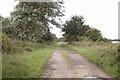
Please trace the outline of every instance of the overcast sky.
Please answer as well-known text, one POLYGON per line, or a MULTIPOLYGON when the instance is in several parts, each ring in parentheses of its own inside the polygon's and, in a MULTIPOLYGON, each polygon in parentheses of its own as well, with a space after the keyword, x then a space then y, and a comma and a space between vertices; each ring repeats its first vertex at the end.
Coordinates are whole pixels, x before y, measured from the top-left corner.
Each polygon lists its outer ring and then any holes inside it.
MULTIPOLYGON (((118 1, 120 1, 120 0, 65 0, 65 4, 64 2, 65 8, 65 15, 62 19, 62 20, 64 23, 66 19, 67 20, 73 15, 82 15, 85 19, 85 24, 89 24, 89 25, 98 29, 101 31, 103 36, 110 39, 114 39, 118 38, 118 1)), ((10 16, 10 12, 13 11, 14 6, 15 8, 16 2, 15 4, 14 0, 2 0, 0 3, 0 14, 4 17, 10 16)), ((56 37, 61 37, 61 33, 60 29, 54 28, 52 29, 54 30, 50 30, 58 36, 56 37)))

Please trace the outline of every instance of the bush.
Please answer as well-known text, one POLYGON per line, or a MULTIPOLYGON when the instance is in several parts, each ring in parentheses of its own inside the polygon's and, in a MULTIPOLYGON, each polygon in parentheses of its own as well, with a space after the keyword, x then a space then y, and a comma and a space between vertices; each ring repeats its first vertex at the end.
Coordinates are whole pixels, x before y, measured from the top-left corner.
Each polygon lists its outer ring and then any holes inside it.
POLYGON ((8 53, 6 54, 10 53, 8 54, 19 53, 23 53, 25 51, 31 52, 36 49, 41 48, 43 48, 47 45, 51 43, 49 42, 50 43, 46 42, 46 44, 44 41, 44 44, 42 43, 33 42, 27 41, 14 40, 10 38, 4 33, 3 32, 3 35, 1 31, 0 35, 2 39, 1 38, 2 50, 1 49, 2 53, 8 53))
POLYGON ((5 33, 0 33, 0 34, 2 38, 2 42, 1 40, 2 44, 2 53, 8 53, 6 54, 11 53, 15 53, 19 51, 19 52, 22 51, 22 48, 18 47, 14 42, 13 40, 8 37, 5 33))

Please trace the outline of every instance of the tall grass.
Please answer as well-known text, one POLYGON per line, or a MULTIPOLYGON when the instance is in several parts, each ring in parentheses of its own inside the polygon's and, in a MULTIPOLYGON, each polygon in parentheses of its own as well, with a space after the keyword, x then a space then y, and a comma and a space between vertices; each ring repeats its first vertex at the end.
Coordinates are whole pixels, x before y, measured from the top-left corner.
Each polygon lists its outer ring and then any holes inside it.
POLYGON ((44 66, 46 62, 52 54, 55 47, 55 43, 52 42, 50 43, 51 42, 47 43, 49 42, 43 43, 36 43, 27 41, 23 41, 15 40, 11 39, 5 34, 0 33, 0 34, 2 37, 2 55, 0 55, 0 58, 2 62, 1 61, 2 66, 0 66, 1 69, 2 67, 2 77, 5 78, 37 78, 41 76, 43 72, 44 66))
POLYGON ((64 50, 62 50, 62 55, 66 60, 66 64, 67 62, 68 66, 71 66, 72 59, 70 58, 72 57, 70 57, 68 52, 64 50))
POLYGON ((52 54, 55 47, 55 44, 43 44, 42 46, 38 44, 36 45, 39 45, 39 48, 34 47, 34 46, 35 45, 31 46, 30 45, 29 43, 29 47, 31 47, 35 48, 30 52, 26 51, 25 50, 22 54, 19 52, 15 54, 5 54, 1 55, 3 56, 2 71, 3 69, 2 77, 5 78, 38 78, 42 75, 44 68, 44 66, 49 58, 52 54))
POLYGON ((0 38, 0 43, 2 46, 1 45, 2 49, 1 47, 0 50, 1 50, 3 54, 11 54, 22 53, 26 50, 29 51, 31 51, 37 48, 41 47, 41 48, 46 46, 44 45, 49 43, 47 42, 43 44, 44 43, 39 43, 27 41, 22 41, 9 38, 5 33, 0 33, 0 35, 1 36, 2 36, 2 40, 1 37, 0 36, 0 38))
POLYGON ((2 77, 2 53, 0 51, 0 80, 2 77))
POLYGON ((112 44, 109 42, 86 42, 82 41, 84 42, 71 43, 73 44, 67 45, 76 51, 84 56, 92 62, 99 66, 101 68, 106 72, 114 77, 118 77, 118 59, 117 61, 118 57, 118 45, 116 44, 112 44))

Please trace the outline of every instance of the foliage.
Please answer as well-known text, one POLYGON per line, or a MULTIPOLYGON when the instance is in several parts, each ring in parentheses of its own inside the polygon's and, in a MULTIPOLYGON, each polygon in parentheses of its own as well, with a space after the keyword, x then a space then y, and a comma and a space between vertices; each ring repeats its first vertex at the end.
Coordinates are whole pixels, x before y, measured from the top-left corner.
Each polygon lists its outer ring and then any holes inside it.
POLYGON ((62 29, 63 32, 65 32, 64 36, 65 36, 67 41, 77 41, 79 36, 83 36, 85 33, 88 28, 89 30, 89 26, 85 25, 84 26, 84 22, 85 22, 83 17, 81 16, 73 16, 69 21, 65 21, 67 22, 63 25, 64 27, 62 29))
POLYGON ((1 22, 3 18, 0 14, 0 20, 1 22))
POLYGON ((5 32, 6 32, 7 28, 10 27, 11 21, 10 17, 6 18, 2 18, 2 31, 5 32))
POLYGON ((85 35, 89 40, 96 41, 101 41, 102 39, 101 32, 98 30, 94 28, 89 29, 88 31, 86 31, 85 35))
MULTIPOLYGON (((26 41, 15 40, 11 39, 4 33, 2 34, 1 32, 0 35, 2 39, 0 39, 1 44, 0 42, 1 45, 2 43, 2 53, 11 54, 19 53, 23 53, 24 51, 31 51, 40 47, 44 45, 39 43, 34 42, 26 41), (29 49, 30 50, 28 50, 28 49, 29 49)), ((45 43, 44 42, 44 44, 45 44, 45 43)))
POLYGON ((2 32, 2 22, 3 18, 0 14, 0 32, 2 32))
POLYGON ((2 44, 2 53, 15 53, 15 52, 17 48, 16 46, 10 38, 4 33, 0 33, 1 36, 2 34, 2 42, 1 40, 2 44))
POLYGON ((2 64, 3 68, 2 66, 2 78, 37 78, 41 76, 42 76, 44 68, 44 66, 49 58, 50 58, 52 54, 55 47, 55 44, 54 43, 48 44, 47 42, 46 46, 44 43, 41 47, 41 48, 33 50, 32 52, 24 52, 24 54, 22 54, 18 52, 18 54, 4 54, 2 55, 3 59, 2 64))
POLYGON ((88 25, 85 25, 84 23, 85 21, 83 17, 81 16, 73 16, 70 20, 65 22, 66 23, 62 26, 64 26, 62 29, 63 32, 65 32, 63 35, 67 42, 68 40, 69 42, 76 41, 87 40, 96 41, 107 41, 105 38, 103 39, 100 31, 94 28, 92 28, 88 25))
POLYGON ((14 38, 20 40, 27 40, 37 42, 42 42, 46 40, 46 37, 49 37, 49 40, 52 39, 49 28, 49 23, 53 24, 54 25, 59 26, 59 24, 60 23, 56 22, 56 18, 61 19, 59 18, 63 16, 63 2, 48 2, 50 3, 44 2, 40 3, 32 2, 19 2, 19 3, 15 8, 15 9, 11 14, 11 24, 9 28, 7 29, 6 33, 12 38, 14 38))
MULTIPOLYGON (((118 46, 118 59, 117 57, 118 64, 118 68, 120 68, 120 43, 118 46)), ((118 75, 120 75, 120 69, 118 69, 118 75)), ((119 78, 120 80, 120 76, 118 76, 119 78)))
POLYGON ((69 47, 70 47, 76 51, 81 54, 92 62, 99 66, 101 68, 106 72, 110 74, 114 77, 118 77, 118 54, 119 54, 117 50, 118 50, 118 45, 113 44, 109 42, 86 42, 82 41, 84 42, 79 42, 70 44, 69 47))

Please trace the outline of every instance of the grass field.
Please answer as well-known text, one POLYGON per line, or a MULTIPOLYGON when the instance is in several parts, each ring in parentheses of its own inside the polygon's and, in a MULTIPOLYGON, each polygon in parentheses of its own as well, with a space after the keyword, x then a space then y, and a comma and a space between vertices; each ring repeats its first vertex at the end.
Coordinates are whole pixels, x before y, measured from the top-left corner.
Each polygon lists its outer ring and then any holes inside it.
POLYGON ((2 55, 3 60, 2 63, 3 61, 2 68, 3 71, 2 76, 4 78, 39 78, 42 74, 44 69, 44 65, 45 65, 47 61, 51 56, 55 47, 55 44, 49 44, 45 46, 44 47, 43 49, 42 47, 40 48, 35 49, 31 52, 18 53, 14 54, 4 54, 2 55))
POLYGON ((77 52, 84 56, 85 57, 89 60, 97 65, 106 72, 114 77, 118 77, 118 60, 117 62, 118 54, 118 50, 117 52, 118 48, 118 45, 109 43, 109 42, 100 43, 90 42, 76 42, 78 43, 73 43, 68 45, 69 47, 73 49, 77 52))
POLYGON ((2 77, 2 53, 0 51, 0 80, 2 77))

